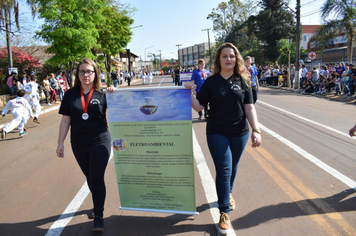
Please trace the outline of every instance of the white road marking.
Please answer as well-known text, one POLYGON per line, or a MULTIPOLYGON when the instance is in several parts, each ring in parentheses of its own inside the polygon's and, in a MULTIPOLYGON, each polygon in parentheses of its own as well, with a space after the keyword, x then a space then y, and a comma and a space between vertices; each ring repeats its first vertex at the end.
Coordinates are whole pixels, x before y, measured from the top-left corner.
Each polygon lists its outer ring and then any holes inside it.
POLYGON ((261 124, 259 124, 260 127, 267 133, 268 133, 288 146, 305 158, 307 159, 325 171, 351 188, 355 189, 356 191, 356 182, 348 177, 344 175, 335 169, 326 164, 314 156, 304 150, 295 144, 284 138, 261 124))
MULTIPOLYGON (((59 236, 62 232, 67 224, 70 222, 77 211, 82 204, 85 199, 88 195, 90 191, 87 185, 86 181, 73 199, 67 207, 59 218, 54 222, 45 235, 46 236, 59 236)), ((112 159, 113 155, 113 150, 112 148, 110 156, 109 161, 112 159)))
MULTIPOLYGON (((267 103, 263 102, 259 100, 258 103, 260 103, 273 108, 277 110, 281 111, 285 113, 298 118, 302 120, 306 121, 324 128, 339 134, 347 137, 350 138, 349 134, 348 136, 348 131, 346 132, 342 132, 340 131, 325 125, 319 123, 301 116, 298 115, 285 110, 274 106, 267 103)), ((356 140, 355 138, 354 140, 356 140)))
MULTIPOLYGON (((210 211, 211 214, 213 219, 216 226, 217 232, 219 232, 219 229, 218 224, 220 215, 217 202, 217 196, 214 179, 213 178, 208 167, 204 156, 198 141, 195 134, 194 130, 192 130, 193 140, 193 150, 196 163, 198 171, 202 181, 202 185, 204 190, 207 201, 209 203, 210 211)), ((227 235, 230 236, 236 236, 235 232, 230 222, 230 227, 227 235)))

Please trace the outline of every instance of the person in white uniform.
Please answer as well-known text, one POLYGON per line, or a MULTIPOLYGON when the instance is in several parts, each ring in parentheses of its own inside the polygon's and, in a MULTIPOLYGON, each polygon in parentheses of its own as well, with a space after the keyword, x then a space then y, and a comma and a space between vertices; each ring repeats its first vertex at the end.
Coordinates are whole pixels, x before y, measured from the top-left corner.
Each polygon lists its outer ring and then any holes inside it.
POLYGON ((41 107, 39 101, 39 99, 37 95, 38 85, 36 82, 37 78, 35 75, 32 75, 31 77, 31 81, 27 83, 24 87, 24 89, 26 92, 25 98, 29 101, 30 105, 35 109, 33 122, 40 124, 42 123, 38 120, 39 115, 41 111, 41 107))
POLYGON ((32 110, 30 105, 26 99, 24 97, 26 93, 26 91, 22 89, 21 89, 17 91, 17 97, 8 101, 2 112, 2 115, 4 118, 10 108, 12 108, 11 113, 14 117, 14 119, 5 126, 2 130, 1 134, 1 138, 4 139, 6 138, 6 134, 10 132, 17 127, 19 131, 19 135, 22 136, 26 135, 27 133, 28 132, 24 131, 24 126, 27 121, 29 114, 32 118, 33 117, 32 110))
POLYGON ((151 72, 150 71, 148 72, 149 84, 153 83, 152 82, 153 76, 151 72))

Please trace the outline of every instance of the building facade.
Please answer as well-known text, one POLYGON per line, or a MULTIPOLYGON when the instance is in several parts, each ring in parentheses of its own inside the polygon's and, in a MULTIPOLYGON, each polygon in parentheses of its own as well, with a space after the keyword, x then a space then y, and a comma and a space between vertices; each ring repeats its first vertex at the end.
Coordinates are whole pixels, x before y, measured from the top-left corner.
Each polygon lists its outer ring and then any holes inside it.
MULTIPOLYGON (((207 43, 202 43, 200 44, 196 44, 192 46, 186 47, 178 50, 178 57, 179 65, 184 69, 190 69, 197 65, 199 59, 203 59, 206 61, 206 65, 209 65, 209 44, 207 43)), ((216 44, 214 43, 210 43, 210 47, 214 47, 212 46, 216 44)))

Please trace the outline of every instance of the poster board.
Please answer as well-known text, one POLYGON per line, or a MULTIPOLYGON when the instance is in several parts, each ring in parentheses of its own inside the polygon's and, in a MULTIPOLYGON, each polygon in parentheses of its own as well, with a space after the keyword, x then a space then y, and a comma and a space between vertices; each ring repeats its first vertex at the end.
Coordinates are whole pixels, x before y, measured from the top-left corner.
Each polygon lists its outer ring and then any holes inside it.
POLYGON ((181 87, 159 87, 157 88, 141 88, 119 89, 112 93, 107 93, 109 124, 114 154, 114 158, 121 205, 120 209, 127 210, 148 211, 185 214, 197 214, 196 209, 195 196, 194 163, 192 142, 191 99, 191 91, 181 87))

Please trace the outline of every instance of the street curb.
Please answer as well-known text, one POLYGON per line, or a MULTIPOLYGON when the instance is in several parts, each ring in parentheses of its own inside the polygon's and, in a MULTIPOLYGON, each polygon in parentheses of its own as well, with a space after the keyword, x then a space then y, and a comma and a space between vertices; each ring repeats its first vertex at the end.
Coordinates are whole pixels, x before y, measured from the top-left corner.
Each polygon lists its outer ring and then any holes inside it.
POLYGON ((327 100, 332 101, 343 102, 349 104, 356 105, 356 97, 348 96, 339 96, 331 94, 325 94, 313 93, 309 93, 301 95, 301 90, 299 89, 289 88, 277 86, 261 86, 266 88, 277 89, 292 92, 296 93, 302 96, 313 96, 315 97, 327 99, 327 100))

